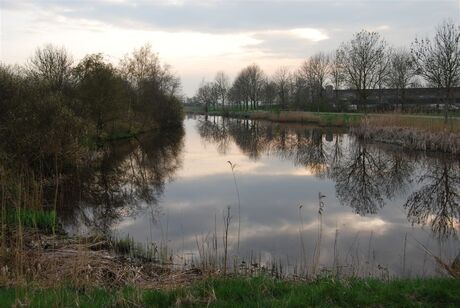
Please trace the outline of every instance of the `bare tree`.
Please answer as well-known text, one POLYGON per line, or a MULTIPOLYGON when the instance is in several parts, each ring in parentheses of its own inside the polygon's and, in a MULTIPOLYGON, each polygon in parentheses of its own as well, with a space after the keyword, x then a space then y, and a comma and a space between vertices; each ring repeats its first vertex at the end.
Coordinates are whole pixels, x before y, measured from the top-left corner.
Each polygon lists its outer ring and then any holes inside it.
POLYGON ((256 64, 252 64, 244 69, 244 70, 248 77, 249 85, 249 90, 250 98, 252 105, 252 109, 257 109, 260 100, 263 87, 265 83, 266 79, 265 75, 261 68, 256 64))
POLYGON ((62 90, 65 84, 69 81, 71 73, 71 67, 73 63, 73 59, 63 47, 59 48, 49 44, 41 48, 37 48, 33 57, 29 61, 28 66, 29 72, 33 77, 45 82, 48 86, 54 90, 62 90))
POLYGON ((451 21, 445 21, 437 27, 433 40, 426 38, 422 39, 416 38, 412 45, 411 51, 418 74, 422 76, 427 82, 439 88, 445 89, 444 119, 447 123, 448 117, 448 113, 451 97, 452 88, 456 86, 460 83, 460 26, 451 21))
POLYGON ((139 109, 136 115, 144 117, 144 123, 150 120, 145 116, 148 109, 151 116, 167 119, 169 115, 164 109, 161 115, 152 109, 158 107, 173 107, 178 99, 178 92, 180 88, 180 79, 172 73, 169 65, 162 65, 158 56, 152 49, 151 45, 147 44, 135 50, 130 54, 125 56, 120 62, 120 70, 121 74, 130 84, 134 89, 132 97, 128 104, 128 111, 129 125, 132 125, 134 113, 136 113, 134 109, 139 109))
POLYGON ((277 84, 272 80, 266 80, 262 88, 262 95, 261 93, 263 103, 269 106, 273 106, 274 103, 278 95, 277 90, 277 84))
POLYGON ((120 61, 120 65, 121 71, 126 78, 136 87, 140 86, 143 80, 150 79, 159 79, 160 73, 162 69, 160 61, 157 53, 153 52, 151 45, 147 44, 140 48, 133 51, 131 55, 127 55, 120 61))
POLYGON ((173 73, 170 65, 168 64, 164 64, 163 69, 159 72, 157 81, 158 79, 159 90, 168 95, 171 97, 179 96, 180 95, 181 87, 181 82, 180 78, 173 73))
POLYGON ((346 82, 357 91, 360 103, 364 108, 366 112, 366 103, 368 96, 368 89, 372 89, 376 87, 381 83, 383 75, 382 65, 382 61, 385 60, 388 52, 387 43, 378 33, 364 30, 355 34, 352 40, 342 44, 337 52, 341 67, 343 68, 346 82))
MULTIPOLYGON (((329 63, 330 61, 329 56, 321 52, 314 55, 304 62, 301 68, 301 71, 304 77, 311 92, 311 99, 316 102, 323 98, 324 88, 326 84, 327 77, 329 73, 329 63)), ((319 103, 318 106, 319 109, 319 103)))
POLYGON ((273 77, 273 80, 276 86, 277 94, 281 107, 281 108, 286 109, 288 104, 289 99, 292 80, 292 78, 288 68, 286 67, 280 67, 275 73, 273 77))
POLYGON ((390 66, 389 70, 390 72, 388 76, 388 85, 392 88, 396 89, 397 93, 401 106, 401 110, 404 110, 405 91, 411 84, 413 79, 415 76, 414 62, 413 62, 411 54, 407 50, 403 49, 397 49, 391 56, 390 66))
POLYGON ((337 105, 338 101, 338 91, 341 87, 345 79, 344 72, 339 59, 337 50, 330 55, 330 65, 329 72, 330 80, 331 80, 334 87, 335 97, 335 102, 337 105))
POLYGON ((378 95, 379 103, 382 103, 382 96, 383 92, 382 89, 384 89, 388 83, 389 78, 390 74, 391 61, 391 57, 393 53, 391 47, 387 48, 386 52, 382 57, 379 62, 377 68, 377 79, 375 87, 376 88, 378 89, 378 95))
POLYGON ((256 64, 252 64, 241 70, 234 82, 233 87, 232 94, 237 101, 244 103, 247 110, 249 109, 249 103, 252 109, 257 109, 259 103, 261 99, 263 87, 266 81, 265 75, 261 68, 256 64))
POLYGON ((222 71, 221 71, 216 74, 214 84, 215 82, 215 88, 220 100, 221 100, 222 106, 224 109, 225 105, 226 99, 228 95, 228 92, 230 88, 230 81, 228 76, 222 71))
POLYGON ((207 113, 209 110, 209 106, 215 105, 219 95, 213 82, 205 82, 203 81, 197 92, 196 97, 199 102, 205 106, 205 112, 207 113))
POLYGON ((304 109, 309 98, 309 95, 308 86, 304 76, 303 75, 300 70, 299 70, 292 75, 291 94, 291 102, 290 102, 293 107, 299 109, 304 109))
POLYGON ((235 104, 239 105, 241 109, 249 109, 250 94, 248 75, 241 71, 237 76, 233 83, 233 84, 230 90, 229 95, 231 99, 235 104))
POLYGON ((180 88, 180 79, 171 72, 171 68, 168 64, 162 65, 161 63, 158 54, 153 51, 150 44, 146 44, 140 48, 133 51, 131 55, 126 55, 120 62, 120 69, 125 78, 127 78, 134 87, 138 89, 148 80, 150 86, 154 86, 158 91, 167 94, 171 96, 175 96, 180 88))

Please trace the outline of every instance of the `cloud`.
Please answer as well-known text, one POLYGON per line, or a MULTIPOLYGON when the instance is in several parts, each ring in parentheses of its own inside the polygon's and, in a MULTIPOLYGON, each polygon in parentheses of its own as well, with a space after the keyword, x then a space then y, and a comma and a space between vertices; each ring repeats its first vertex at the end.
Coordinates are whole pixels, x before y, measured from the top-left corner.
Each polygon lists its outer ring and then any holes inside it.
POLYGON ((319 42, 329 39, 329 37, 326 32, 318 29, 308 28, 295 28, 293 29, 270 31, 265 31, 257 32, 252 35, 253 38, 260 42, 246 47, 250 50, 263 52, 266 56, 276 57, 293 58, 302 58, 307 56, 314 49, 316 44, 319 42))
POLYGON ((316 42, 324 40, 330 38, 325 33, 317 29, 309 28, 295 28, 297 29, 293 29, 289 30, 289 33, 291 33, 298 37, 302 38, 316 42))
POLYGON ((6 9, 22 9, 26 7, 51 11, 59 10, 61 14, 68 18, 79 18, 96 20, 115 26, 134 26, 139 29, 148 30, 159 29, 177 31, 191 31, 208 33, 261 31, 282 29, 330 27, 344 25, 348 28, 374 27, 384 24, 410 24, 415 22, 423 27, 425 19, 432 20, 441 18, 447 15, 458 18, 458 4, 454 1, 377 1, 272 1, 192 1, 180 0, 140 1, 109 0, 99 1, 69 1, 61 3, 54 1, 32 1, 20 2, 7 0, 1 5, 6 9))
POLYGON ((1 16, 0 58, 7 63, 24 62, 38 45, 49 43, 66 46, 78 59, 90 52, 101 52, 111 56, 115 59, 147 42, 151 43, 165 61, 171 64, 183 76, 185 92, 191 96, 203 77, 211 80, 217 70, 224 70, 233 76, 242 66, 255 62, 259 63, 269 74, 275 67, 297 65, 305 58, 319 51, 329 52, 363 28, 381 32, 389 43, 399 46, 407 45, 417 34, 424 35, 432 33, 436 24, 446 18, 458 20, 459 8, 457 1, 328 1, 263 0, 257 1, 190 0, 164 0, 148 1, 108 0, 92 1, 84 0, 62 1, 47 0, 25 1, 2 0, 0 4, 1 16))

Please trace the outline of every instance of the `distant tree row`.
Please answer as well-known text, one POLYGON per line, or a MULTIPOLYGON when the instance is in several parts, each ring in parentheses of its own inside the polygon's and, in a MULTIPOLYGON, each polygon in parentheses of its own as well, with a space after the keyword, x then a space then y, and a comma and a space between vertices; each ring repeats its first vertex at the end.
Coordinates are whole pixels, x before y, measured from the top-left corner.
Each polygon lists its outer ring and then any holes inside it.
POLYGON ((42 176, 59 172, 85 162, 87 151, 101 141, 122 136, 129 136, 141 131, 157 128, 176 126, 182 124, 182 109, 178 97, 180 82, 178 78, 172 74, 169 67, 161 64, 157 54, 147 45, 125 56, 117 68, 105 60, 102 54, 93 54, 85 56, 79 63, 74 63, 71 56, 65 49, 49 45, 38 49, 24 66, 11 66, 0 64, 0 157, 2 161, 1 167, 13 163, 42 176))
POLYGON ((434 38, 416 38, 412 44, 410 50, 403 48, 396 49, 389 46, 379 33, 364 30, 355 34, 351 40, 341 44, 338 49, 328 54, 320 52, 305 60, 297 70, 291 71, 285 67, 281 67, 271 76, 267 76, 257 64, 252 64, 240 70, 232 84, 224 72, 217 73, 214 81, 202 83, 193 100, 198 103, 204 105, 207 111, 210 107, 235 108, 242 110, 257 109, 262 106, 277 106, 282 109, 311 110, 327 110, 333 108, 339 111, 343 109, 338 98, 338 89, 352 89, 356 91, 359 107, 365 111, 370 90, 389 88, 396 89, 398 102, 403 105, 405 98, 405 90, 410 87, 418 87, 425 86, 443 89, 443 98, 446 114, 452 99, 452 88, 459 86, 460 78, 460 26, 450 21, 445 21, 437 27, 434 38), (331 86, 335 93, 332 98, 325 95, 326 86, 331 86))

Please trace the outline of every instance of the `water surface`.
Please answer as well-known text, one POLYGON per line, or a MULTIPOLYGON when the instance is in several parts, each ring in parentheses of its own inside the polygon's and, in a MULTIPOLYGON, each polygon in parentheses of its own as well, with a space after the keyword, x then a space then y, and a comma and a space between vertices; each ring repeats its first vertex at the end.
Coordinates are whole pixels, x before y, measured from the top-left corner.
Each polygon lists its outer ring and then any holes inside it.
POLYGON ((68 230, 72 232, 97 231, 132 237, 137 242, 163 244, 174 257, 174 262, 183 263, 199 259, 198 246, 211 243, 215 234, 220 254, 222 250, 224 217, 230 207, 229 254, 250 261, 265 264, 276 261, 292 272, 301 265, 311 265, 320 242, 319 267, 328 268, 337 264, 358 274, 411 276, 442 274, 421 244, 431 252, 447 260, 452 260, 460 250, 458 238, 460 211, 460 165, 458 157, 408 152, 396 147, 379 144, 370 144, 354 138, 337 128, 323 128, 301 125, 287 125, 257 121, 211 117, 189 117, 184 122, 184 129, 157 135, 146 134, 139 139, 111 144, 102 151, 100 169, 93 174, 76 197, 78 205, 63 217, 68 230), (240 222, 240 239, 238 248, 238 226, 240 222), (236 166, 233 174, 229 162, 236 166))

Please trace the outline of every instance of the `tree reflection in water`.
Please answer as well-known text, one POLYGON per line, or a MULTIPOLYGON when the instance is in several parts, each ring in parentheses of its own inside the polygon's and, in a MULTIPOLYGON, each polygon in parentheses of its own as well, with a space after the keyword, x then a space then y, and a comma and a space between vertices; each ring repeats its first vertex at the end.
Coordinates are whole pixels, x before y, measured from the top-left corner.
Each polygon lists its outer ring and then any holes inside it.
POLYGON ((335 167, 333 173, 333 177, 336 182, 336 192, 339 199, 342 203, 347 204, 354 209, 355 212, 362 215, 369 214, 375 214, 379 208, 384 207, 384 185, 386 180, 383 177, 385 167, 382 160, 378 157, 378 153, 374 153, 368 148, 366 144, 357 141, 343 161, 335 167))
POLYGON ((109 232, 110 228, 122 218, 134 214, 140 206, 147 206, 151 208, 152 218, 156 218, 158 210, 158 200, 163 193, 165 184, 173 179, 175 173, 181 165, 184 131, 181 127, 159 133, 147 133, 130 140, 108 143, 93 153, 95 159, 87 168, 68 180, 64 187, 63 195, 65 207, 60 215, 65 225, 78 227, 82 225, 105 234, 109 232))
POLYGON ((459 162, 455 163, 445 157, 437 159, 433 159, 425 162, 422 169, 427 170, 418 178, 418 182, 423 185, 410 195, 404 205, 407 210, 408 218, 412 223, 425 225, 430 223, 432 232, 442 238, 446 238, 450 236, 456 236, 459 227, 460 213, 460 167, 459 162))
POLYGON ((364 140, 358 140, 341 132, 331 133, 330 128, 325 135, 322 128, 294 125, 287 125, 244 119, 227 119, 219 117, 198 121, 198 130, 203 140, 217 144, 220 153, 226 153, 232 141, 238 146, 241 151, 251 159, 258 160, 263 155, 275 155, 283 159, 292 161, 295 165, 304 167, 313 175, 335 181, 336 195, 341 203, 352 208, 359 215, 375 214, 389 201, 411 191, 403 206, 407 211, 407 217, 410 222, 422 225, 430 224, 434 234, 439 237, 447 237, 456 234, 460 217, 459 199, 460 173, 458 161, 455 157, 440 158, 436 156, 417 153, 405 153, 399 148, 383 145, 369 144, 364 140))
POLYGON ((374 214, 385 205, 385 199, 391 199, 405 191, 407 187, 410 183, 414 167, 413 163, 406 157, 388 149, 386 151, 378 146, 366 144, 366 141, 354 139, 349 144, 349 149, 347 154, 342 161, 335 165, 333 172, 333 178, 336 183, 336 192, 339 199, 343 204, 346 204, 353 208, 355 212, 361 215, 374 214))

